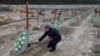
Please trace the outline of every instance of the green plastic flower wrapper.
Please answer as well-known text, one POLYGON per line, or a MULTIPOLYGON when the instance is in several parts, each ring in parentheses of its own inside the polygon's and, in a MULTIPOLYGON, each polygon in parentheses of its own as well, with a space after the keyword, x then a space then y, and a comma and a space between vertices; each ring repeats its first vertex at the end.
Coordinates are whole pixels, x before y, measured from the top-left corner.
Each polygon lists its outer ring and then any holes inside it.
POLYGON ((22 38, 19 38, 19 41, 22 41, 22 38))
POLYGON ((75 19, 75 18, 72 17, 72 18, 68 20, 69 22, 69 24, 73 24, 77 22, 75 19))
POLYGON ((25 40, 27 38, 24 36, 20 39, 25 40))
POLYGON ((45 9, 41 9, 43 10, 44 13, 45 11, 45 9))
POLYGON ((26 38, 26 33, 24 31, 17 39, 15 45, 15 52, 17 53, 21 52, 24 42, 26 38))
POLYGON ((15 51, 19 51, 18 48, 15 48, 15 51))
POLYGON ((58 29, 59 27, 59 23, 56 19, 53 25, 54 28, 58 29))
POLYGON ((19 41, 16 41, 16 44, 19 44, 19 41))
POLYGON ((18 45, 17 47, 16 45, 15 51, 19 51, 21 49, 22 45, 18 45))
POLYGON ((93 20, 94 25, 99 26, 100 26, 100 17, 98 16, 96 16, 93 20))
POLYGON ((22 46, 23 45, 18 45, 19 50, 22 46))
POLYGON ((22 44, 18 44, 18 46, 17 44, 15 48, 21 48, 22 46, 22 44))
POLYGON ((25 37, 26 33, 25 32, 22 33, 25 37))
POLYGON ((24 41, 21 41, 21 44, 24 44, 24 41))
POLYGON ((17 38, 16 43, 19 42, 19 38, 17 38))
POLYGON ((22 44, 21 43, 21 41, 17 41, 19 42, 16 42, 15 46, 22 44))
POLYGON ((21 42, 17 42, 16 46, 14 47, 21 45, 21 42))

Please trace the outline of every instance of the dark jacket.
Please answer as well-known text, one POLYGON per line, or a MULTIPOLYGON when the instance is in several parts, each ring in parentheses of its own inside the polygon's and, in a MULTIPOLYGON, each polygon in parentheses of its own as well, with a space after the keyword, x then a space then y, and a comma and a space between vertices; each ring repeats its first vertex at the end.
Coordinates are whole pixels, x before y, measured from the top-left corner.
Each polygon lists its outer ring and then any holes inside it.
POLYGON ((53 41, 56 41, 57 42, 61 40, 61 35, 57 29, 53 28, 50 27, 48 32, 46 32, 40 37, 39 41, 42 41, 47 35, 53 38, 52 42, 53 41))

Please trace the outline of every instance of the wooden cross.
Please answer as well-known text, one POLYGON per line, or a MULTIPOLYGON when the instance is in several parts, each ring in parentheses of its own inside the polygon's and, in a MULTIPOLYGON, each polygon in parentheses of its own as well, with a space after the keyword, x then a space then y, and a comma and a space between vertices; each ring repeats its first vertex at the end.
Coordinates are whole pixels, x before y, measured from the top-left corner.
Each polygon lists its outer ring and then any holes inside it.
POLYGON ((57 17, 59 21, 60 19, 61 11, 56 10, 58 9, 53 9, 51 12, 51 14, 54 14, 54 20, 57 15, 59 16, 57 17))
POLYGON ((67 17, 68 15, 68 9, 65 10, 67 17))
POLYGON ((74 10, 73 8, 72 12, 72 16, 76 16, 77 14, 76 9, 74 10))
POLYGON ((28 4, 29 4, 27 0, 26 5, 26 28, 28 31, 29 27, 29 20, 28 22, 29 18, 28 8, 28 4))
MULTIPOLYGON (((26 16, 26 18, 29 17, 29 14, 36 14, 33 12, 28 10, 30 9, 27 8, 28 4, 26 7, 26 10, 21 10, 20 12, 28 14, 26 16)), ((37 10, 37 25, 39 25, 39 14, 37 10)), ((27 24, 26 28, 28 28, 29 24, 28 22, 26 24, 27 24)), ((27 19, 27 21, 30 20, 28 19, 27 19)))
POLYGON ((43 16, 43 22, 44 20, 44 15, 46 15, 42 13, 44 12, 40 9, 41 10, 37 10, 38 16, 41 15, 43 16))
POLYGON ((58 20, 60 21, 61 10, 60 12, 59 10, 57 14, 58 16, 58 20))
POLYGON ((54 20, 55 18, 57 13, 57 9, 52 9, 51 14, 54 14, 54 20))

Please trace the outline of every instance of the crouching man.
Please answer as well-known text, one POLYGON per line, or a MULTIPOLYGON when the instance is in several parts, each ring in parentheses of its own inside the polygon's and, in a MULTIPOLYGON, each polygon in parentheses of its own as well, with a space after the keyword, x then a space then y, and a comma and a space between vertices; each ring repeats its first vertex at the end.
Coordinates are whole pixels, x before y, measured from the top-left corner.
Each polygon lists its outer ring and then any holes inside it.
POLYGON ((48 39, 49 43, 48 44, 48 48, 52 48, 48 51, 53 52, 57 49, 56 48, 57 43, 61 41, 61 35, 57 29, 50 27, 47 25, 45 27, 45 31, 43 35, 39 38, 39 42, 41 42, 48 34, 48 39))

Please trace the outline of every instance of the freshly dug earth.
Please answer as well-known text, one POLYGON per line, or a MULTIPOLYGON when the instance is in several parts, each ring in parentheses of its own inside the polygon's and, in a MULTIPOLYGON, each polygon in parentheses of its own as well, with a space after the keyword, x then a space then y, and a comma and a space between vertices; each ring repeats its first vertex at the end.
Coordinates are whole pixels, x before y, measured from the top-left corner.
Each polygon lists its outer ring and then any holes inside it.
POLYGON ((10 18, 0 21, 0 26, 3 25, 7 24, 13 21, 13 19, 11 18, 10 18))
MULTIPOLYGON (((30 45, 32 46, 27 47, 27 49, 20 55, 23 56, 40 56, 47 52, 48 51, 46 47, 47 47, 47 43, 49 42, 46 41, 44 41, 40 43, 34 43, 30 45)), ((14 56, 14 52, 13 49, 10 53, 10 56, 14 56)))
POLYGON ((63 35, 67 35, 71 33, 72 33, 73 29, 74 28, 62 27, 61 26, 60 31, 63 35))

